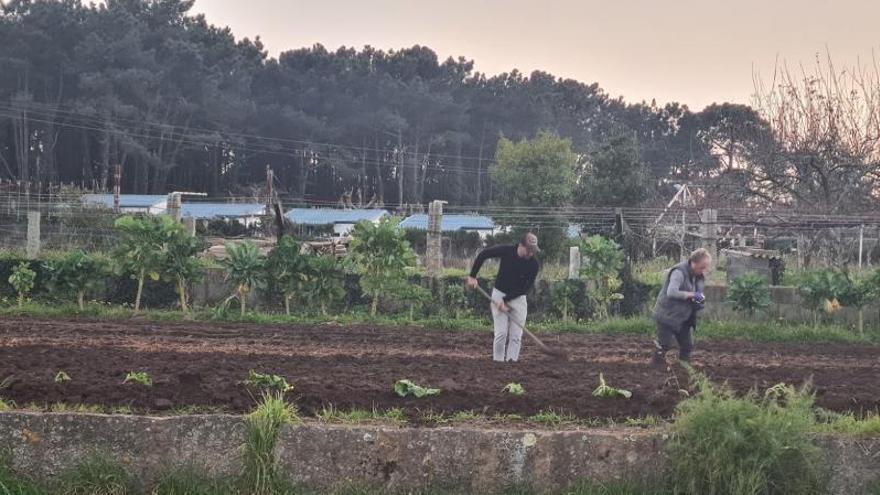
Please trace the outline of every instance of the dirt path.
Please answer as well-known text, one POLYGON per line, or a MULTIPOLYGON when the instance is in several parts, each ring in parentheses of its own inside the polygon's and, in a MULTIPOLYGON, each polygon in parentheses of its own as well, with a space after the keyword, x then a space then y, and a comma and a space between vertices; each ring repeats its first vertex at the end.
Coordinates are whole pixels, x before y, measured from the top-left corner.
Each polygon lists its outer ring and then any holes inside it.
MULTIPOLYGON (((140 411, 188 405, 219 406, 231 411, 247 411, 254 403, 251 393, 240 383, 251 369, 285 376, 295 387, 294 396, 303 413, 312 413, 329 404, 342 409, 403 407, 411 416, 424 411, 447 412, 469 410, 490 414, 501 413, 531 414, 550 409, 582 417, 615 418, 670 414, 681 395, 669 374, 656 372, 647 365, 652 340, 641 336, 545 335, 549 344, 568 348, 572 358, 567 362, 542 355, 527 341, 519 364, 492 363, 490 332, 457 332, 403 328, 341 327, 332 325, 281 327, 203 323, 162 323, 5 319, 0 321, 0 381, 11 376, 2 396, 19 404, 59 402, 130 406, 140 411), (396 398, 391 392, 393 382, 402 378, 444 389, 439 397, 421 400, 396 398), (590 396, 601 371, 611 385, 634 391, 631 401, 599 399, 590 396), (148 371, 155 383, 149 388, 121 384, 127 371, 148 371), (517 398, 500 392, 508 382, 520 382, 528 393, 517 398), (62 369, 73 378, 68 384, 55 384, 52 378, 62 369)), ((699 342, 694 364, 716 381, 726 381, 739 391, 785 382, 799 384, 812 377, 819 405, 833 410, 870 411, 880 409, 880 347, 827 344, 765 344, 741 342, 699 342)), ((680 384, 686 384, 685 375, 679 374, 680 384)))

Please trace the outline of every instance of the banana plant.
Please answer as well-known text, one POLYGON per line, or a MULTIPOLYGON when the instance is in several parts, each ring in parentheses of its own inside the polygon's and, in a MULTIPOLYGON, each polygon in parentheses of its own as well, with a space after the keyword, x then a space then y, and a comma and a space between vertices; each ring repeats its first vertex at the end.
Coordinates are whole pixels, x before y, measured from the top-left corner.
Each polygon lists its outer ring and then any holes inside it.
POLYGON ((278 288, 283 292, 284 298, 285 313, 290 316, 290 304, 292 299, 303 294, 308 277, 309 263, 309 257, 301 252, 301 244, 289 236, 284 236, 275 248, 270 251, 267 262, 268 271, 278 288))
POLYGON ((307 297, 311 304, 319 306, 322 314, 326 316, 328 303, 332 303, 341 298, 344 294, 343 281, 344 273, 342 268, 334 256, 316 256, 310 258, 306 286, 307 297))
POLYGON ((119 235, 118 243, 112 254, 117 270, 122 273, 131 275, 137 282, 137 289, 134 304, 134 313, 137 314, 140 310, 145 280, 148 278, 154 281, 159 280, 163 263, 164 246, 167 236, 173 229, 174 220, 167 216, 143 216, 139 217, 125 216, 116 220, 115 228, 119 235))
POLYGON ((162 273, 166 279, 173 281, 176 285, 180 306, 184 314, 188 314, 187 295, 187 288, 188 284, 203 275, 204 267, 202 261, 195 256, 205 249, 204 242, 190 235, 180 223, 175 223, 165 238, 162 273))

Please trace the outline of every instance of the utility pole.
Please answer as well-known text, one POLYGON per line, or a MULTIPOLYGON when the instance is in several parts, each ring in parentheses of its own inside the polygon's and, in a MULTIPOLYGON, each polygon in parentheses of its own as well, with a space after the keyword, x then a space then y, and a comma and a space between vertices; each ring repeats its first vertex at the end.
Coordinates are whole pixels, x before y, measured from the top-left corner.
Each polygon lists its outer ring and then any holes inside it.
POLYGON ((122 169, 121 164, 116 164, 114 174, 114 213, 119 214, 121 211, 120 205, 121 187, 121 181, 122 169))
POLYGON ((442 228, 443 206, 446 201, 434 200, 429 204, 428 211, 427 237, 426 260, 426 267, 428 275, 433 278, 439 277, 442 271, 443 264, 442 253, 442 228))
POLYGON ((271 211, 273 206, 274 190, 274 174, 269 164, 266 164, 266 176, 267 180, 266 191, 266 212, 267 214, 271 211))
POLYGON ((863 256, 864 234, 864 224, 861 224, 859 230, 859 240, 858 263, 858 267, 860 271, 863 266, 863 256))

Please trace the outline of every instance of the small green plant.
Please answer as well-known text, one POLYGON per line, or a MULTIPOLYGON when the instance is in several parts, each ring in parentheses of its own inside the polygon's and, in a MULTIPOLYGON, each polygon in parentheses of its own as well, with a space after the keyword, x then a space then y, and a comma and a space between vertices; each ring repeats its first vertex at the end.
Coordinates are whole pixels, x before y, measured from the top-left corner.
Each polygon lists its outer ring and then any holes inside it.
POLYGON ((62 493, 66 495, 127 495, 136 493, 134 480, 130 473, 121 465, 103 456, 92 456, 74 466, 61 474, 57 487, 56 493, 62 493))
POLYGON ((512 395, 521 396, 525 394, 525 389, 521 384, 517 383, 508 383, 501 391, 506 392, 512 395))
POLYGON ((754 272, 749 272, 738 277, 731 284, 728 291, 728 298, 733 304, 734 309, 744 312, 750 316, 754 315, 757 311, 765 309, 771 304, 769 284, 766 277, 754 272))
POLYGON ((81 250, 74 250, 60 258, 47 263, 49 273, 50 285, 54 290, 57 296, 74 293, 78 306, 81 311, 85 309, 85 294, 97 286, 105 274, 106 264, 103 259, 81 250))
POLYGON ((399 380, 394 384, 393 389, 394 393, 401 397, 414 396, 412 397, 421 398, 439 395, 441 391, 439 388, 426 388, 418 385, 407 379, 399 380))
POLYGON ((141 372, 129 372, 127 373, 123 382, 125 384, 136 384, 149 387, 153 385, 152 379, 148 373, 143 371, 141 372))
POLYGON ((270 374, 263 374, 250 370, 249 375, 245 383, 252 386, 275 390, 283 393, 292 390, 293 388, 286 380, 286 379, 278 375, 270 374))
POLYGON ((254 495, 273 495, 279 492, 279 488, 285 484, 277 468, 275 456, 275 445, 282 426, 289 423, 298 422, 299 418, 295 407, 285 401, 284 392, 275 392, 264 392, 261 400, 256 409, 247 416, 247 433, 243 456, 244 466, 244 471, 240 481, 241 485, 241 493, 246 493, 254 495))
POLYGON ((223 261, 223 265, 226 269, 226 280, 236 286, 236 291, 240 304, 240 313, 242 317, 246 314, 248 298, 253 290, 263 286, 265 282, 266 257, 260 253, 254 242, 246 241, 239 244, 226 244, 227 257, 223 261))
POLYGON ((37 273, 32 270, 27 262, 20 262, 13 270, 8 280, 18 294, 17 298, 18 306, 22 307, 27 296, 34 289, 37 273))
POLYGON ((55 376, 54 381, 56 383, 65 383, 71 381, 71 377, 64 371, 63 370, 58 372, 55 376))
POLYGON ((16 471, 13 467, 11 462, 12 456, 11 450, 7 451, 5 447, 0 450, 0 494, 5 495, 50 495, 50 492, 36 482, 25 475, 16 471))
POLYGON ((342 268, 334 256, 314 256, 309 259, 309 264, 306 288, 306 295, 311 305, 320 307, 321 313, 326 316, 328 305, 332 305, 344 295, 343 279, 344 275, 342 268))
POLYGON ((621 398, 628 399, 632 397, 632 393, 627 390, 615 388, 608 385, 607 384, 602 373, 599 373, 599 385, 592 393, 594 397, 609 398, 621 398))

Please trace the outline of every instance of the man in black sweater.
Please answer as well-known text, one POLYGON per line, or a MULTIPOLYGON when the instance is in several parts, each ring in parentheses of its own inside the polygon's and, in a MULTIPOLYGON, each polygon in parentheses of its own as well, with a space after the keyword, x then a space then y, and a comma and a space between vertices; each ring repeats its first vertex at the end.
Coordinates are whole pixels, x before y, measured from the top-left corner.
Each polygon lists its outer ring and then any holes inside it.
POLYGON ((526 294, 533 285, 540 266, 534 256, 539 252, 537 236, 528 232, 517 245, 503 245, 484 249, 477 255, 467 281, 468 287, 475 288, 478 282, 476 277, 486 259, 495 258, 501 260, 493 291, 491 309, 494 322, 493 360, 501 362, 518 360, 527 312, 526 294))

